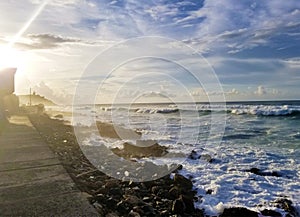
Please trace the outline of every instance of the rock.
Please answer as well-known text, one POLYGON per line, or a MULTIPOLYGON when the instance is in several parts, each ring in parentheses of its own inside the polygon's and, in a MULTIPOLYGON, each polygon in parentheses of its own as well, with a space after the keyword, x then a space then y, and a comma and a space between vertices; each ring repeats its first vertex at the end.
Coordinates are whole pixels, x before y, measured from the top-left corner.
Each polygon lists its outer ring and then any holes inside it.
POLYGON ((141 199, 136 196, 132 195, 127 195, 126 194, 125 199, 124 201, 133 206, 141 205, 145 204, 144 203, 141 199))
POLYGON ((122 189, 118 188, 113 188, 109 189, 109 194, 110 194, 115 197, 120 197, 124 194, 123 193, 122 189))
POLYGON ((147 204, 143 206, 142 205, 142 209, 145 215, 146 216, 150 216, 148 217, 152 216, 156 216, 156 211, 151 205, 147 205, 147 204))
POLYGON ((114 209, 116 206, 118 202, 117 200, 112 197, 109 197, 105 202, 105 205, 106 203, 107 207, 111 207, 109 208, 114 209))
POLYGON ((141 217, 139 213, 132 211, 128 214, 128 217, 141 217))
POLYGON ((140 206, 136 206, 134 207, 133 207, 132 211, 139 213, 141 216, 144 216, 144 212, 142 208, 140 206))
POLYGON ((123 201, 119 201, 121 202, 117 203, 117 211, 122 214, 127 214, 132 207, 133 206, 130 206, 127 202, 123 201))
POLYGON ((174 176, 174 180, 175 184, 186 190, 191 190, 193 186, 193 185, 192 181, 179 174, 175 174, 174 176))
POLYGON ((295 217, 300 216, 300 212, 299 214, 296 209, 293 205, 292 201, 288 200, 289 199, 281 198, 283 199, 279 199, 275 201, 276 206, 281 209, 282 209, 288 213, 287 216, 290 215, 291 217, 295 217))
POLYGON ((161 201, 155 201, 155 207, 161 207, 164 203, 161 201))
POLYGON ((96 190, 97 194, 101 194, 104 195, 108 194, 109 190, 109 188, 105 188, 104 185, 101 189, 100 187, 97 191, 96 190))
POLYGON ((270 176, 281 177, 281 176, 277 171, 267 172, 261 171, 260 169, 256 168, 251 168, 250 170, 246 170, 246 172, 249 172, 257 175, 264 176, 270 176))
POLYGON ((156 196, 152 199, 155 201, 161 201, 161 198, 158 196, 156 196))
POLYGON ((182 170, 183 169, 183 165, 179 164, 181 165, 178 165, 177 170, 182 170))
POLYGON ((264 209, 266 210, 261 211, 261 214, 265 216, 280 217, 281 217, 283 216, 279 213, 275 211, 271 210, 264 209))
POLYGON ((143 200, 144 202, 149 203, 153 200, 152 199, 151 197, 144 197, 143 200))
POLYGON ((106 217, 119 217, 119 215, 117 213, 113 212, 112 213, 108 213, 108 214, 104 216, 106 217))
POLYGON ((169 211, 167 210, 162 210, 160 213, 161 216, 170 216, 169 211))
POLYGON ((171 199, 175 199, 179 197, 179 194, 180 192, 177 186, 175 186, 171 188, 168 193, 169 193, 169 198, 171 199))
MULTIPOLYGON (((91 203, 98 211, 101 216, 115 217, 120 216, 125 217, 130 216, 134 217, 143 216, 159 216, 168 217, 172 216, 191 217, 199 217, 204 215, 197 209, 191 213, 185 213, 193 208, 191 204, 196 193, 192 191, 192 183, 189 179, 179 175, 175 175, 172 179, 169 174, 164 173, 163 177, 152 181, 140 183, 116 180, 95 169, 91 163, 84 157, 75 137, 73 127, 64 125, 62 121, 44 116, 36 116, 34 124, 38 128, 40 133, 53 149, 66 166, 66 170, 70 173, 76 184, 81 190, 87 192, 93 197, 91 203), (66 145, 61 146, 62 140, 67 140, 66 145), (172 213, 172 209, 177 212, 181 213, 185 210, 183 214, 172 213), (153 185, 158 187, 152 189, 153 185), (179 206, 183 207, 180 210, 179 206)), ((160 171, 166 169, 150 162, 140 163, 141 167, 144 171, 157 173, 160 177, 160 171)), ((173 163, 171 169, 178 170, 182 169, 182 166, 173 163)), ((109 168, 111 162, 108 160, 101 165, 102 167, 109 168)), ((97 149, 93 148, 87 148, 87 152, 95 153, 97 149)), ((140 175, 145 175, 141 172, 137 171, 140 175)), ((126 170, 130 171, 132 170, 123 168, 126 170)), ((160 149, 159 145, 157 148, 160 149)))
POLYGON ((118 188, 120 185, 118 180, 114 179, 111 179, 107 181, 105 185, 105 188, 111 189, 112 188, 118 188))
POLYGON ((180 195, 180 200, 182 200, 185 206, 185 211, 186 213, 190 213, 194 212, 195 209, 193 199, 184 195, 180 195))
POLYGON ((187 157, 192 160, 196 160, 200 158, 200 156, 196 151, 192 150, 189 156, 187 157))
POLYGON ((120 139, 137 140, 141 138, 141 133, 131 129, 127 129, 120 126, 115 125, 110 123, 106 123, 97 121, 96 124, 99 131, 99 133, 102 137, 106 137, 111 138, 120 139))
POLYGON ((106 198, 104 194, 98 194, 95 196, 95 200, 100 201, 98 202, 102 202, 106 201, 106 198))
POLYGON ((212 157, 208 154, 204 154, 202 155, 201 155, 200 159, 206 161, 210 163, 214 162, 213 161, 212 157))
POLYGON ((157 194, 161 188, 160 186, 154 186, 151 188, 151 192, 154 194, 157 194))
POLYGON ((167 192, 164 188, 162 188, 157 192, 157 196, 161 198, 164 197, 168 194, 168 190, 167 192))
POLYGON ((212 194, 213 192, 213 190, 212 189, 208 189, 206 192, 206 194, 212 194))
POLYGON ((233 208, 226 208, 224 211, 219 217, 258 217, 258 213, 255 212, 247 209, 243 207, 235 207, 233 208))
POLYGON ((203 210, 197 209, 195 209, 195 212, 193 214, 194 217, 206 217, 203 212, 203 210))
POLYGON ((58 114, 54 116, 54 118, 63 119, 63 115, 62 114, 58 114))
POLYGON ((173 201, 172 208, 172 212, 175 214, 183 214, 185 209, 185 205, 183 201, 180 199, 175 199, 177 200, 173 201))
POLYGON ((271 172, 271 176, 280 177, 282 176, 276 171, 272 171, 274 172, 271 172))
POLYGON ((97 202, 96 202, 92 204, 95 208, 96 210, 100 215, 100 216, 104 216, 105 212, 105 211, 102 205, 97 202))
POLYGON ((181 164, 171 164, 170 168, 169 166, 171 172, 173 169, 173 173, 177 173, 184 168, 183 167, 181 164))
POLYGON ((250 172, 254 174, 258 174, 257 175, 261 172, 260 169, 256 168, 251 168, 250 170, 246 170, 246 172, 250 172))
POLYGON ((122 157, 127 158, 134 158, 153 157, 160 157, 164 156, 167 152, 167 147, 162 146, 157 143, 153 144, 154 145, 142 147, 138 146, 128 143, 124 143, 123 145, 123 149, 116 148, 112 149, 111 150, 116 154, 122 157))

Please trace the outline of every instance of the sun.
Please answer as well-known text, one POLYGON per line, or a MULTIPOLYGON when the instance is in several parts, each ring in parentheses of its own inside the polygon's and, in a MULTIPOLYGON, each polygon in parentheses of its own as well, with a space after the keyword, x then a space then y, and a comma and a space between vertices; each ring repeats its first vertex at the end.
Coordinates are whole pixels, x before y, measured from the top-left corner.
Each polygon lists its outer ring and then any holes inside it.
POLYGON ((21 60, 20 55, 20 51, 17 50, 8 46, 2 46, 4 45, 0 46, 0 69, 11 67, 18 68, 19 64, 20 66, 21 60))

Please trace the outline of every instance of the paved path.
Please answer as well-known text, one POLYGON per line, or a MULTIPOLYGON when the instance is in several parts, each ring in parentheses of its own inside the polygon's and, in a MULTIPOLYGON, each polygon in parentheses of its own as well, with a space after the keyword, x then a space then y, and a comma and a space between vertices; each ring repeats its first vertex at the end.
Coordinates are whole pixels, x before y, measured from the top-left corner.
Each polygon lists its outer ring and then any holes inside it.
POLYGON ((10 119, 10 123, 0 135, 0 216, 36 216, 40 217, 47 216, 64 216, 68 217, 85 216, 99 216, 95 210, 88 202, 81 192, 77 188, 59 161, 39 135, 26 116, 15 116, 10 119))

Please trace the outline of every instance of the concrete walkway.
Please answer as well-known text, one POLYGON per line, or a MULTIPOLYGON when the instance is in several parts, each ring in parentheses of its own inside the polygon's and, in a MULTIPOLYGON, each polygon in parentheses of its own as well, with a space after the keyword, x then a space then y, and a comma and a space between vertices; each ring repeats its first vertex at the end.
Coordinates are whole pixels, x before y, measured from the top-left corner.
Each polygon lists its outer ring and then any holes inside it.
POLYGON ((95 210, 88 202, 79 191, 59 161, 39 135, 26 116, 15 116, 10 119, 10 123, 0 135, 0 216, 39 216, 64 216, 68 217, 85 216, 99 216, 95 210))

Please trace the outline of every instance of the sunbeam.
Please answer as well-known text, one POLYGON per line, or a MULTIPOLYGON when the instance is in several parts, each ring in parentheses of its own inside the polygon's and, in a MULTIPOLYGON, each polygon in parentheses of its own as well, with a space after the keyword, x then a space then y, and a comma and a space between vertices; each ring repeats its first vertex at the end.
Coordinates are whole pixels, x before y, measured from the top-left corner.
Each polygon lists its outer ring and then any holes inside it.
POLYGON ((48 4, 49 0, 45 0, 39 7, 32 16, 25 24, 15 36, 10 41, 8 45, 9 48, 14 46, 14 45, 18 40, 27 30, 33 22, 39 15, 43 10, 47 4, 48 4))

